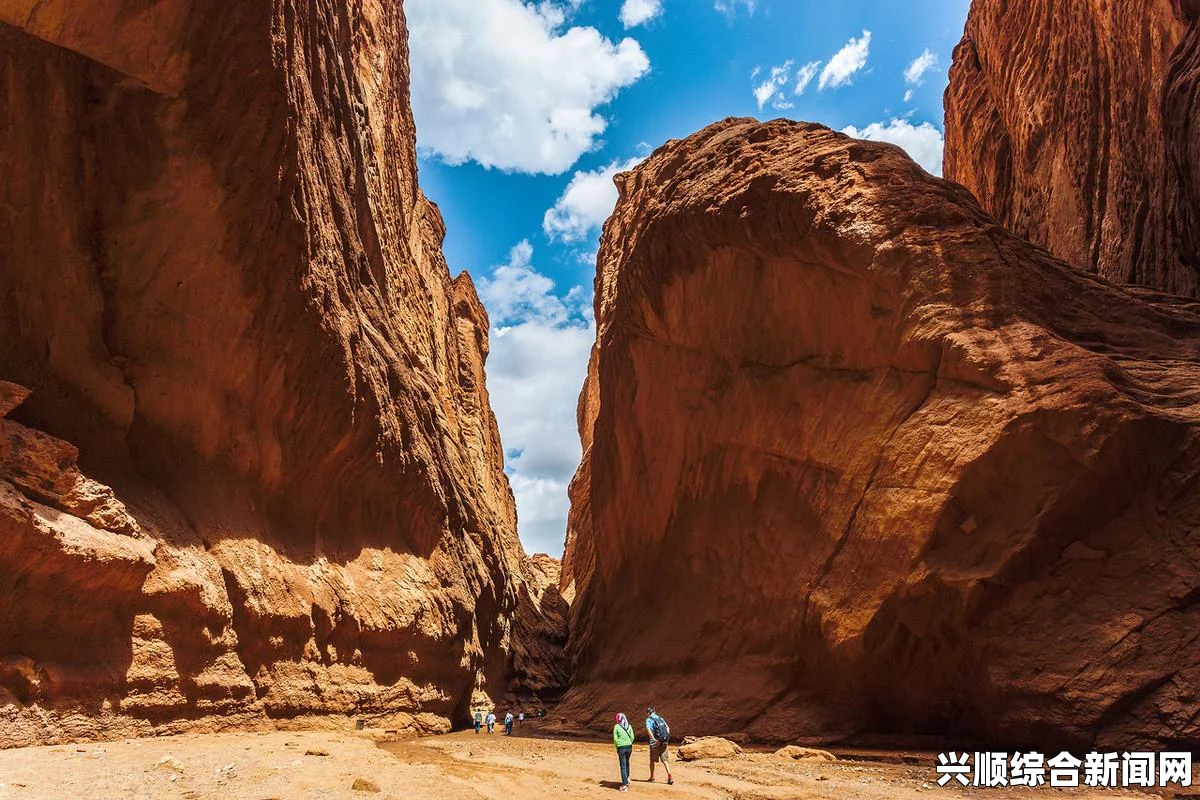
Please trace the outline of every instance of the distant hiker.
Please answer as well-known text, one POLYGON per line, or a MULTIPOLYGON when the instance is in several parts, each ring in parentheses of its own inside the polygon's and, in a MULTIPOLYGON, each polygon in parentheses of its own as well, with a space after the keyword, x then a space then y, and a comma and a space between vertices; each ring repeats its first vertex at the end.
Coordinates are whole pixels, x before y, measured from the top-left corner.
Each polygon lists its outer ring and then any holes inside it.
POLYGON ((673 778, 669 767, 668 758, 669 727, 664 719, 656 713, 654 707, 648 707, 646 725, 650 740, 650 783, 655 780, 654 775, 656 763, 661 762, 667 774, 669 785, 673 783, 673 778))
POLYGON ((476 711, 474 715, 473 721, 474 725, 474 730, 475 734, 479 734, 482 725, 483 719, 483 715, 481 711, 476 711))
POLYGON ((523 722, 525 718, 525 715, 523 710, 519 712, 518 719, 519 722, 523 722))
POLYGON ((496 721, 496 716, 494 711, 489 711, 485 721, 486 723, 487 732, 490 734, 494 732, 495 725, 496 721))
POLYGON ((613 739, 619 761, 621 780, 620 791, 624 792, 628 791, 630 776, 630 761, 635 735, 634 731, 624 713, 619 713, 615 716, 616 723, 613 730, 613 739))
POLYGON ((513 727, 514 719, 512 712, 508 711, 504 719, 505 735, 510 735, 511 737, 513 727))

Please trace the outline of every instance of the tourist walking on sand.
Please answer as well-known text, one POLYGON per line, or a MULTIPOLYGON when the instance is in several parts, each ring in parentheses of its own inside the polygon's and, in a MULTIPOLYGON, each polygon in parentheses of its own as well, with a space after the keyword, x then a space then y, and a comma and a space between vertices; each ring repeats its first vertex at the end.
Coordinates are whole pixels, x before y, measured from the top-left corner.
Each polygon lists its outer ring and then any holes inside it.
POLYGON ((519 722, 523 722, 525 718, 525 714, 524 714, 523 710, 519 712, 518 719, 519 722))
POLYGON ((620 791, 624 792, 628 791, 630 776, 630 761, 635 735, 634 731, 624 713, 617 713, 613 733, 613 739, 619 762, 621 781, 620 791))
POLYGON ((483 719, 483 715, 481 711, 476 711, 474 715, 473 721, 473 725, 475 734, 479 734, 482 724, 483 719))
POLYGON ((511 735, 513 727, 514 719, 512 712, 508 710, 504 719, 505 735, 511 735))
POLYGON ((489 711, 485 721, 486 723, 486 729, 489 734, 493 733, 496 721, 496 716, 494 711, 489 711))
POLYGON ((664 719, 656 713, 654 707, 647 707, 647 715, 646 726, 650 740, 650 775, 649 782, 654 782, 654 775, 656 763, 661 762, 667 774, 667 784, 673 784, 673 778, 669 767, 668 756, 669 727, 664 719))

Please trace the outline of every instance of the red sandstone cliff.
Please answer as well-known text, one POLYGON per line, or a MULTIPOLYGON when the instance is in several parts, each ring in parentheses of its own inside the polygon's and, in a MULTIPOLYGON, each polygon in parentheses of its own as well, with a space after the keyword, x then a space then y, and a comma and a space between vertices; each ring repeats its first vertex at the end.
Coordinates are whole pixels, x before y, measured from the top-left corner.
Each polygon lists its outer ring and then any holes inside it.
POLYGON ((350 713, 416 728, 441 728, 476 699, 506 693, 517 611, 541 600, 515 535, 515 513, 482 374, 489 323, 467 276, 452 281, 441 253, 442 220, 418 188, 403 12, 399 3, 277 0, 262 3, 0 0, 0 376, 33 389, 0 436, 4 453, 26 440, 59 457, 38 460, 55 491, 23 477, 10 457, 0 474, 0 744, 350 713), (60 501, 80 477, 104 509, 60 501))
POLYGON ((1108 3, 1070 0, 975 0, 955 56, 945 97, 946 119, 945 176, 971 188, 986 210, 1018 234, 1046 247, 1062 259, 1113 280, 1196 296, 1200 291, 1200 54, 1200 4, 1192 0, 1126 0, 1108 3))
POLYGON ((620 200, 603 233, 596 286, 597 342, 580 406, 585 459, 575 479, 564 587, 572 587, 573 686, 556 717, 599 724, 614 710, 658 704, 679 733, 740 729, 769 738, 838 738, 881 733, 959 735, 1005 743, 1197 745, 1196 709, 1200 494, 1200 306, 1170 296, 1125 289, 1081 272, 1001 228, 961 186, 929 176, 892 145, 855 141, 813 124, 727 120, 661 148, 619 182, 620 200))

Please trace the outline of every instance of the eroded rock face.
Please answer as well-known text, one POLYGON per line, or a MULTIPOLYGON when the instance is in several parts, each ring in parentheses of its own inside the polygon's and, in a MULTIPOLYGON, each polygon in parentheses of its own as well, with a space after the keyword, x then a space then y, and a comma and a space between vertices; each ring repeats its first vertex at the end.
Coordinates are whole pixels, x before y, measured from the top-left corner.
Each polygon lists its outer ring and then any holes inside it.
POLYGON ((601 725, 608 710, 656 704, 677 730, 743 730, 757 737, 796 742, 880 734, 964 736, 1006 743, 1196 745, 1195 684, 1200 675, 1197 530, 1200 517, 1200 307, 1182 299, 1121 288, 1081 272, 1001 228, 959 185, 928 176, 895 146, 854 141, 816 125, 734 119, 667 145, 619 179, 620 201, 603 234, 596 288, 597 343, 580 407, 585 460, 575 480, 565 585, 575 584, 571 637, 574 685, 555 716, 601 725))
POLYGON ((569 670, 564 651, 568 636, 568 621, 569 607, 559 588, 561 567, 559 561, 546 554, 535 554, 528 559, 525 573, 528 577, 516 617, 511 678, 512 699, 524 707, 536 709, 559 701, 569 682, 569 670))
POLYGON ((152 548, 154 558, 112 559, 112 580, 67 565, 42 571, 26 546, 3 547, 0 581, 24 597, 1 618, 0 659, 10 659, 13 687, 0 709, 5 744, 351 713, 390 726, 441 729, 477 695, 503 696, 511 669, 513 620, 528 588, 500 446, 483 379, 487 318, 467 276, 452 281, 441 253, 442 218, 417 187, 404 16, 399 2, 146 3, 118 0, 89 3, 0 1, 0 376, 33 389, 3 438, 4 520, 10 542, 42 541, 55 560, 77 558, 56 530, 79 531, 80 540, 152 548), (77 452, 94 497, 68 497, 85 480, 74 466, 77 452), (38 458, 53 444, 62 459, 38 458), (119 507, 132 526, 111 522, 119 507))
POLYGON ((1110 3, 1033 0, 1014 4, 996 0, 974 0, 962 41, 956 49, 946 97, 945 175, 971 188, 985 209, 1018 234, 1050 249, 1058 257, 1110 279, 1195 296, 1200 287, 1200 94, 1200 8, 1191 0, 1128 0, 1110 3))

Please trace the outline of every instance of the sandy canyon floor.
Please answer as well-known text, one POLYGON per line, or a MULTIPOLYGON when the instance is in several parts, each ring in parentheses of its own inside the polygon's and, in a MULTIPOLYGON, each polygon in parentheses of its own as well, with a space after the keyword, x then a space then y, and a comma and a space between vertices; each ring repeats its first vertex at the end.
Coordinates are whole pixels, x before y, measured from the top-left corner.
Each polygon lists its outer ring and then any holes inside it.
MULTIPOLYGON (((0 798, 48 799, 53 798, 222 800, 416 798, 513 800, 524 797, 584 798, 617 796, 617 763, 610 747, 598 742, 466 733, 393 743, 377 743, 376 739, 359 733, 273 732, 182 736, 103 743, 17 749, 0 752, 0 798)), ((630 796, 650 798, 715 798, 724 800, 812 800, 828 798, 874 800, 979 796, 993 799, 1070 796, 1084 798, 1152 797, 1127 791, 1041 789, 997 790, 944 788, 936 786, 930 754, 880 754, 869 759, 845 758, 836 763, 787 762, 768 754, 747 754, 731 759, 675 764, 675 786, 648 782, 647 750, 643 744, 635 750, 630 796)))

